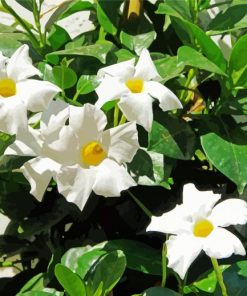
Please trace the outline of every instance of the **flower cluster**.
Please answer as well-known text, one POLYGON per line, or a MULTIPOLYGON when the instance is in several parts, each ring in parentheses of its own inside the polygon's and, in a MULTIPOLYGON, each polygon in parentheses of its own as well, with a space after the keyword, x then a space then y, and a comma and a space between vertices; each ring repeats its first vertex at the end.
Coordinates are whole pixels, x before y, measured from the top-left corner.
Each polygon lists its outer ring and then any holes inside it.
POLYGON ((1 110, 0 121, 1 130, 7 133, 16 135, 16 141, 5 151, 5 155, 19 155, 32 157, 20 169, 31 185, 31 194, 41 201, 52 178, 56 181, 58 190, 69 202, 74 202, 82 211, 92 191, 99 195, 107 197, 112 196, 119 196, 121 191, 137 185, 127 170, 126 163, 131 162, 139 147, 136 123, 141 125, 150 132, 153 120, 152 103, 153 98, 157 98, 163 111, 183 108, 178 98, 172 92, 159 82, 160 78, 147 50, 143 49, 136 67, 134 59, 100 69, 98 73, 98 79, 100 83, 96 90, 99 98, 95 105, 87 104, 81 107, 76 107, 59 100, 53 100, 54 96, 61 90, 50 82, 29 78, 33 76, 40 76, 40 72, 34 67, 28 54, 28 47, 24 45, 9 59, 1 55, 0 98, 0 106, 1 110), (107 118, 100 108, 109 100, 118 100, 118 106, 128 121, 106 130, 107 118), (28 125, 28 115, 27 111, 36 112, 42 111, 38 129, 28 125))

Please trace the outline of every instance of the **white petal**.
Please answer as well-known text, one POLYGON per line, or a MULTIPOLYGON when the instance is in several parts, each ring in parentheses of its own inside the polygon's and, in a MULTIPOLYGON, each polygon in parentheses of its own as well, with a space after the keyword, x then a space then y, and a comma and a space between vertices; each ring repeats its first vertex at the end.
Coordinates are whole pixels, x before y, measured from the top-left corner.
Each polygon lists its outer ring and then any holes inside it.
POLYGON ((27 45, 22 45, 21 47, 17 49, 8 61, 7 70, 8 77, 9 77, 16 81, 20 81, 27 78, 37 75, 41 75, 40 71, 33 66, 31 58, 29 56, 29 49, 27 45))
POLYGON ((149 132, 151 129, 152 124, 153 120, 152 99, 150 96, 144 93, 139 93, 141 94, 130 94, 123 96, 118 104, 119 107, 123 113, 129 121, 135 121, 140 125, 141 125, 149 132))
POLYGON ((43 154, 59 163, 63 164, 64 165, 73 165, 79 162, 80 160, 80 156, 78 140, 70 126, 63 126, 57 135, 57 139, 56 137, 55 139, 56 133, 48 136, 46 137, 44 145, 42 151, 43 154))
POLYGON ((16 85, 17 89, 17 95, 20 96, 25 103, 27 107, 27 109, 33 112, 37 112, 42 111, 47 108, 49 103, 60 90, 57 86, 47 81, 43 81, 31 79, 27 79, 17 83, 16 85))
POLYGON ((227 230, 219 227, 216 227, 211 233, 208 237, 205 238, 203 245, 203 249, 209 257, 218 259, 231 257, 230 256, 233 254, 240 255, 245 255, 245 251, 244 247, 241 242, 237 237, 227 230))
POLYGON ((13 134, 11 135, 21 133, 26 130, 27 130, 28 126, 27 119, 27 110, 26 108, 20 99, 17 96, 5 99, 0 99, 0 130, 6 133, 13 134))
POLYGON ((56 178, 57 183, 58 187, 58 191, 70 202, 76 204, 82 211, 92 191, 93 184, 95 180, 95 171, 90 169, 83 169, 77 165, 72 167, 63 167, 60 171, 56 178))
POLYGON ((130 123, 123 124, 114 128, 109 129, 103 133, 102 140, 103 146, 108 146, 108 157, 113 159, 120 163, 127 162, 131 162, 139 147, 138 139, 138 135, 135 122, 128 122, 130 123))
POLYGON ((151 96, 159 100, 160 104, 159 105, 162 110, 165 111, 184 108, 180 101, 174 93, 166 87, 160 83, 155 81, 147 81, 149 82, 145 82, 144 86, 145 92, 149 93, 151 96))
POLYGON ((55 162, 48 158, 38 157, 33 159, 32 159, 27 162, 21 167, 21 172, 22 170, 23 174, 29 182, 31 186, 31 190, 30 193, 39 201, 41 201, 49 183, 54 174, 59 170, 59 165, 55 162))
POLYGON ((98 71, 97 76, 99 79, 103 78, 107 75, 114 77, 122 78, 121 79, 123 82, 129 78, 133 77, 135 69, 134 67, 135 61, 135 59, 130 59, 130 60, 119 63, 109 66, 102 68, 98 71))
POLYGON ((200 240, 195 238, 191 235, 189 235, 183 234, 185 235, 180 235, 176 236, 172 235, 166 243, 167 247, 168 267, 172 268, 174 271, 178 273, 181 279, 183 279, 188 269, 192 263, 197 257, 201 251, 202 249, 202 245, 200 240))
POLYGON ((93 105, 90 104, 86 104, 82 107, 77 107, 71 106, 70 112, 70 116, 69 121, 70 125, 77 136, 81 144, 85 144, 91 141, 98 141, 107 123, 107 119, 103 111, 102 111, 93 105))
POLYGON ((191 218, 187 215, 187 211, 183 205, 177 205, 174 209, 170 211, 165 213, 161 216, 158 217, 152 216, 151 222, 147 228, 147 231, 155 231, 170 234, 179 234, 187 232, 187 233, 191 233, 192 225, 191 221, 188 219, 191 218))
POLYGON ((7 76, 6 71, 6 64, 8 60, 8 58, 4 56, 3 55, 1 51, 0 54, 0 79, 5 77, 7 76))
POLYGON ((49 104, 46 110, 42 113, 41 122, 40 124, 42 129, 43 128, 45 129, 49 126, 57 125, 61 126, 65 125, 66 121, 69 117, 69 104, 68 104, 61 100, 52 100, 49 104))
POLYGON ((129 90, 123 82, 119 81, 119 79, 115 77, 112 77, 108 76, 104 78, 100 84, 95 90, 98 96, 98 101, 94 104, 99 108, 101 108, 106 102, 118 99, 120 99, 123 94, 131 92, 129 90))
POLYGON ((194 221, 201 218, 206 218, 211 211, 214 206, 220 198, 221 198, 219 194, 215 194, 211 191, 201 191, 197 190, 194 184, 190 183, 185 185, 184 184, 183 193, 183 203, 184 205, 187 209, 188 213, 190 213, 194 221))
POLYGON ((136 184, 132 177, 128 174, 127 169, 122 166, 118 165, 114 160, 106 159, 94 169, 97 170, 95 182, 93 186, 93 191, 97 194, 106 197, 120 196, 120 192, 127 189, 132 186, 135 186, 136 184))
POLYGON ((226 227, 230 225, 245 224, 247 223, 247 204, 245 201, 238 199, 229 199, 224 201, 223 201, 215 206, 212 211, 212 212, 208 218, 211 222, 212 221, 215 226, 219 226, 226 227))
POLYGON ((146 81, 152 80, 159 81, 161 78, 157 71, 155 66, 151 58, 148 50, 147 49, 143 49, 140 56, 137 64, 135 68, 135 75, 133 75, 137 78, 141 78, 146 81))

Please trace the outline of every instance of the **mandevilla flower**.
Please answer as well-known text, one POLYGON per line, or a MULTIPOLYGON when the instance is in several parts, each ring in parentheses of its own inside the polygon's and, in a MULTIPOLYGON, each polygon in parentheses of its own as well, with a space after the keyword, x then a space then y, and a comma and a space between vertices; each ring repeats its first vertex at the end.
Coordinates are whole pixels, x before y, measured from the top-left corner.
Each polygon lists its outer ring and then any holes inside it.
POLYGON ((198 191, 193 184, 188 184, 184 186, 183 199, 183 204, 177 206, 172 210, 159 217, 152 217, 151 224, 147 227, 147 231, 157 231, 172 234, 166 243, 167 247, 168 266, 178 273, 183 280, 188 269, 192 263, 197 257, 202 250, 211 258, 219 259, 231 256, 232 254, 245 255, 245 250, 240 240, 230 232, 222 227, 226 227, 230 225, 245 224, 247 221, 247 203, 239 199, 228 199, 214 206, 220 198, 220 194, 213 194, 207 191, 198 191))
POLYGON ((44 110, 52 99, 60 90, 58 87, 47 81, 42 81, 29 78, 36 75, 41 75, 40 71, 34 67, 28 53, 28 45, 23 45, 15 51, 15 53, 9 58, 4 57, 0 51, 0 130, 10 134, 15 134, 26 129, 27 129, 27 110, 34 112, 36 112, 44 110))
POLYGON ((95 105, 100 108, 108 101, 119 99, 118 106, 129 121, 135 121, 144 127, 149 132, 151 129, 153 118, 152 104, 153 98, 158 99, 160 108, 165 111, 182 108, 182 104, 173 92, 159 82, 161 78, 157 71, 153 62, 147 49, 143 49, 136 65, 135 64, 135 59, 133 59, 103 68, 99 70, 97 75, 101 82, 99 86, 95 90, 99 98, 95 105))
POLYGON ((124 163, 131 161, 139 147, 137 131, 135 123, 128 123, 104 131, 107 121, 105 114, 93 105, 86 104, 82 107, 76 107, 70 106, 70 110, 69 125, 63 127, 60 132, 58 138, 50 143, 47 148, 47 154, 49 150, 50 157, 62 165, 61 169, 56 177, 59 192, 65 196, 67 200, 74 203, 82 210, 87 201, 92 190, 97 194, 105 197, 114 196, 119 196, 121 191, 127 189, 136 184, 125 168, 124 163))
POLYGON ((31 185, 31 192, 40 202, 52 177, 57 181, 58 191, 65 196, 67 200, 74 203, 82 210, 87 201, 92 189, 96 194, 106 196, 119 196, 121 191, 127 189, 136 184, 125 168, 124 163, 131 161, 139 147, 138 141, 138 137, 135 123, 129 123, 104 131, 107 121, 105 114, 94 106, 89 104, 79 107, 70 106, 60 101, 53 101, 47 110, 43 112, 40 125, 40 129, 36 130, 29 128, 29 132, 23 135, 22 139, 17 141, 7 149, 6 154, 28 155, 34 157, 22 166, 21 170, 31 185))

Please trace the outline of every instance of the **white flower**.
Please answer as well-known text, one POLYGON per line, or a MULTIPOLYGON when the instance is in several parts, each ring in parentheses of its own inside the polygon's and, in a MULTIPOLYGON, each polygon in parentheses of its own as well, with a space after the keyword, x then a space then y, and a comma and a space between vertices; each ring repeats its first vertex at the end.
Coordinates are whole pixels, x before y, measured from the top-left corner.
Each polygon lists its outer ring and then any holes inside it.
POLYGON ((166 243, 167 247, 168 266, 177 272, 182 279, 183 279, 189 267, 199 254, 203 250, 209 257, 218 259, 230 257, 232 254, 245 255, 245 249, 241 242, 237 237, 227 230, 223 228, 230 225, 245 224, 247 221, 247 203, 239 199, 228 199, 214 206, 220 198, 220 194, 213 194, 206 191, 198 191, 193 184, 188 184, 184 186, 183 199, 183 204, 177 206, 172 210, 159 217, 152 217, 151 224, 147 227, 147 231, 157 231, 172 234, 166 243))
POLYGON ((34 67, 28 53, 28 45, 23 45, 15 51, 15 52, 9 59, 5 57, 0 52, 0 130, 10 134, 15 134, 26 129, 27 129, 27 110, 34 112, 36 112, 44 110, 52 99, 60 90, 58 87, 47 81, 43 81, 32 79, 30 77, 41 74, 39 70, 34 67))
POLYGON ((25 163, 20 169, 31 185, 31 192, 40 202, 52 177, 57 181, 58 191, 65 196, 67 200, 74 203, 82 210, 92 190, 97 194, 105 196, 119 196, 121 191, 127 189, 136 184, 125 168, 124 163, 131 161, 139 147, 136 126, 135 122, 129 123, 104 131, 107 121, 105 114, 94 106, 89 104, 79 107, 70 106, 60 101, 54 101, 42 115, 40 130, 35 130, 29 127, 29 131, 6 150, 5 154, 12 154, 33 156, 33 158, 25 163), (69 121, 69 125, 65 124, 69 121))
POLYGON ((158 73, 147 49, 143 49, 135 67, 135 59, 133 59, 106 67, 99 70, 97 76, 101 80, 101 84, 95 90, 99 98, 95 105, 100 108, 108 101, 119 99, 118 106, 129 121, 135 121, 144 127, 149 132, 151 129, 153 119, 152 102, 154 97, 160 101, 159 107, 164 111, 182 108, 182 104, 173 92, 172 92, 162 84, 158 82, 161 78, 158 73))
POLYGON ((69 105, 61 101, 53 101, 49 103, 49 108, 43 112, 40 122, 40 129, 34 129, 30 127, 26 132, 22 133, 20 137, 11 145, 6 150, 4 154, 7 155, 12 155, 29 156, 33 158, 26 162, 20 169, 31 185, 31 189, 30 193, 35 196, 38 201, 41 201, 46 190, 52 178, 55 178, 60 169, 61 165, 49 157, 46 153, 46 147, 48 142, 57 138, 61 129, 65 124, 69 116, 69 105))
POLYGON ((135 123, 128 123, 104 131, 107 121, 105 114, 94 106, 86 103, 83 107, 76 107, 70 106, 70 112, 69 125, 63 127, 60 131, 58 139, 54 140, 47 146, 46 153, 48 155, 57 162, 62 164, 61 170, 56 177, 59 192, 64 195, 69 202, 73 202, 82 210, 92 190, 97 194, 107 197, 112 196, 119 196, 121 191, 127 189, 136 184, 123 164, 131 161, 139 147, 138 141, 138 137, 135 123))

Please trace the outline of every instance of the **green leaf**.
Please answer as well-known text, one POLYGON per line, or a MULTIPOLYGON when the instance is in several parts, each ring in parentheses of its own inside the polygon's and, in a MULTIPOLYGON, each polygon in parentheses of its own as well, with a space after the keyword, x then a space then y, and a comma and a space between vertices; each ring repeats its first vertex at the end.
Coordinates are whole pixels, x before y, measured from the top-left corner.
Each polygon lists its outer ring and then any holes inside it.
POLYGON ((174 25, 178 26, 180 30, 184 32, 187 36, 183 41, 186 45, 192 46, 193 44, 193 39, 195 39, 194 43, 195 42, 196 42, 200 48, 202 52, 209 60, 215 64, 224 72, 226 71, 226 62, 222 52, 220 49, 209 36, 207 36, 203 30, 201 28, 194 24, 188 21, 179 19, 173 17, 172 19, 174 25))
POLYGON ((42 291, 31 291, 23 293, 17 294, 17 296, 62 296, 65 294, 62 292, 56 291, 53 289, 49 289, 47 288, 42 291))
POLYGON ((118 59, 117 62, 119 63, 124 61, 129 60, 136 57, 135 55, 128 50, 126 49, 121 49, 119 50, 115 52, 114 51, 114 55, 116 55, 118 59))
POLYGON ((215 73, 220 75, 227 76, 219 67, 205 57, 200 53, 194 49, 188 46, 183 46, 178 49, 178 62, 184 64, 182 65, 190 66, 208 71, 209 72, 215 73))
POLYGON ((57 264, 55 268, 55 274, 59 282, 65 290, 70 296, 76 296, 80 295, 82 296, 86 296, 86 291, 85 286, 83 282, 79 276, 71 271, 70 269, 60 264, 57 264))
POLYGON ((182 73, 184 69, 184 65, 180 63, 178 63, 178 60, 176 56, 171 56, 173 57, 167 57, 159 59, 154 61, 154 63, 158 72, 162 78, 162 82, 165 82, 173 78, 178 76, 182 73))
POLYGON ((18 3, 25 8, 32 12, 33 12, 33 3, 32 5, 33 0, 16 0, 17 4, 18 3))
POLYGON ((216 123, 218 128, 221 128, 220 135, 214 132, 210 132, 206 134, 201 136, 201 143, 205 153, 212 164, 221 172, 236 184, 240 193, 242 193, 247 182, 247 147, 246 134, 237 129, 229 128, 223 120, 219 119, 216 123))
POLYGON ((91 286, 92 284, 93 291, 96 291, 101 284, 102 281, 103 283, 103 290, 105 294, 109 293, 115 286, 118 282, 122 276, 125 270, 126 266, 126 260, 125 256, 123 252, 119 250, 117 250, 109 253, 102 257, 102 259, 98 262, 96 264, 93 271, 89 274, 88 279, 88 281, 92 283, 91 286))
MULTIPOLYGON (((227 290, 229 296, 246 296, 247 294, 247 262, 246 260, 244 261, 240 261, 232 265, 223 272, 224 282, 226 286, 227 290)), ((216 290, 214 295, 217 296, 221 296, 221 289, 217 285, 216 290)))
POLYGON ((188 3, 184 0, 166 0, 165 3, 160 3, 156 12, 158 14, 163 14, 180 18, 182 19, 191 20, 191 16, 189 7, 188 3))
POLYGON ((189 124, 183 121, 171 116, 163 117, 162 124, 161 124, 153 120, 152 130, 149 134, 149 141, 148 150, 157 152, 165 155, 172 158, 185 160, 189 159, 193 156, 195 149, 195 135, 189 124))
POLYGON ((155 287, 154 288, 150 288, 145 291, 142 295, 145 296, 180 296, 182 295, 172 290, 167 288, 155 287))
POLYGON ((112 1, 110 5, 108 0, 101 0, 97 1, 97 18, 100 24, 104 29, 107 32, 113 35, 116 35, 117 31, 119 17, 118 14, 119 9, 123 1, 112 1))
POLYGON ((65 66, 54 66, 54 69, 53 67, 52 72, 54 76, 55 83, 64 90, 72 87, 76 84, 77 80, 77 76, 75 72, 71 69, 65 66))
POLYGON ((48 38, 47 38, 52 48, 55 50, 59 49, 59 48, 70 40, 70 37, 68 33, 62 28, 61 27, 54 24, 50 33, 49 34, 48 38))
POLYGON ((44 289, 44 282, 43 284, 44 278, 44 273, 39 273, 29 280, 22 288, 19 293, 22 293, 34 290, 35 291, 40 291, 44 289))
POLYGON ((82 75, 79 79, 76 86, 77 92, 80 94, 87 94, 93 91, 95 91, 94 90, 98 83, 97 84, 96 76, 92 75, 82 75))
POLYGON ((12 144, 15 140, 15 136, 13 136, 6 134, 2 132, 0 132, 0 155, 3 155, 4 152, 8 146, 12 144))
POLYGON ((8 155, 3 155, 1 156, 0 157, 0 173, 8 172, 14 169, 20 168, 23 164, 32 158, 33 157, 26 156, 8 155))
POLYGON ((28 39, 27 35, 23 33, 0 33, 0 50, 4 56, 11 57, 12 54, 22 45, 22 41, 27 41, 28 39))
POLYGON ((78 47, 79 48, 60 50, 62 51, 57 51, 47 54, 46 57, 48 61, 54 62, 57 56, 89 56, 94 57, 100 61, 100 62, 105 63, 106 61, 106 57, 110 50, 112 50, 114 46, 110 41, 100 41, 95 44, 91 45, 78 47))
POLYGON ((13 33, 16 29, 13 27, 5 25, 0 23, 0 33, 13 33))
POLYGON ((104 248, 106 250, 117 250, 115 249, 121 250, 125 254, 127 261, 127 268, 139 271, 143 273, 155 275, 161 275, 162 273, 161 259, 161 255, 159 251, 143 243, 137 241, 124 239, 120 239, 118 240, 114 240, 107 242, 104 248))
POLYGON ((224 11, 219 11, 215 17, 213 18, 208 27, 208 34, 213 35, 221 34, 226 32, 230 32, 236 30, 247 28, 247 5, 235 5, 237 6, 232 6, 228 8, 224 11))
POLYGON ((247 57, 246 53, 247 43, 247 35, 243 35, 245 36, 240 37, 234 46, 230 57, 229 66, 229 73, 231 77, 233 85, 236 86, 240 86, 247 87, 247 82, 246 78, 247 74, 247 57))
MULTIPOLYGON (((209 270, 211 271, 208 271, 202 275, 194 282, 189 286, 189 289, 192 285, 193 286, 203 291, 209 293, 214 293, 217 285, 217 280, 216 275, 214 270, 209 270)), ((229 268, 230 265, 220 265, 220 268, 221 272, 222 272, 228 268, 229 268)), ((193 289, 193 287, 192 286, 192 291, 193 289)))

